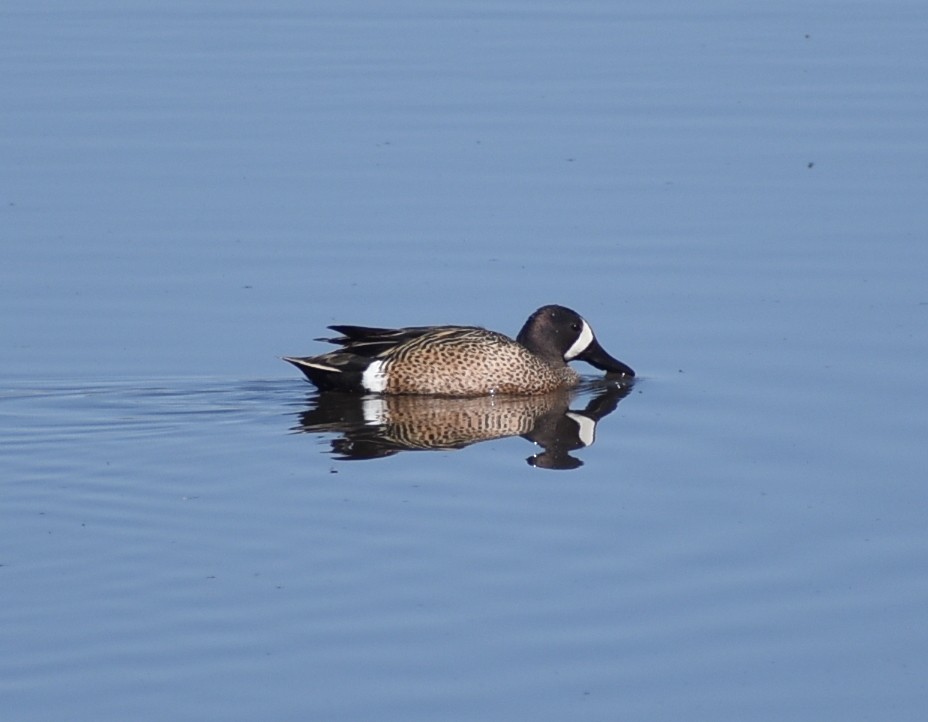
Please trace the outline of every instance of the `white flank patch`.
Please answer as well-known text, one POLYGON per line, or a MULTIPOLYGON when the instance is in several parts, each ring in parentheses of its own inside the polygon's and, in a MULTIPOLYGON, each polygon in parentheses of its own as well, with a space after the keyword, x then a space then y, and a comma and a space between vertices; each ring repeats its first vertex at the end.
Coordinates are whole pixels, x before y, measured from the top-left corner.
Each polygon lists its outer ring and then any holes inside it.
POLYGON ((384 362, 378 360, 371 363, 363 372, 361 382, 364 389, 373 393, 381 393, 385 390, 387 382, 386 376, 384 372, 384 362))
POLYGON ((386 423, 387 411, 385 400, 381 397, 365 397, 362 402, 362 412, 366 425, 382 425, 386 423))
POLYGON ((564 355, 565 361, 570 361, 586 350, 587 348, 594 339, 594 335, 588 323, 583 319, 581 332, 577 339, 567 351, 564 355))
POLYGON ((593 444, 595 440, 595 435, 596 423, 588 417, 578 414, 568 412, 566 415, 578 425, 578 435, 581 442, 587 447, 593 444))

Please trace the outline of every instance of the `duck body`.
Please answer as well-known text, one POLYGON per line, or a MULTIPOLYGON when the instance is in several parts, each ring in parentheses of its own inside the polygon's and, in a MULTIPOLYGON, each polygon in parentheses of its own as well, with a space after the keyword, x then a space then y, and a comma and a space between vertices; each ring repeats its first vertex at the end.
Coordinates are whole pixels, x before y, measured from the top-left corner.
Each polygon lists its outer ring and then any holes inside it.
POLYGON ((574 311, 561 306, 544 306, 529 317, 516 339, 497 332, 474 326, 435 326, 392 329, 342 325, 328 327, 342 336, 322 339, 342 348, 316 356, 283 358, 302 371, 309 380, 321 389, 367 393, 457 396, 465 397, 498 394, 540 394, 577 385, 581 376, 566 363, 572 360, 585 360, 596 367, 623 378, 633 378, 634 370, 605 352, 596 340, 588 323, 574 311))

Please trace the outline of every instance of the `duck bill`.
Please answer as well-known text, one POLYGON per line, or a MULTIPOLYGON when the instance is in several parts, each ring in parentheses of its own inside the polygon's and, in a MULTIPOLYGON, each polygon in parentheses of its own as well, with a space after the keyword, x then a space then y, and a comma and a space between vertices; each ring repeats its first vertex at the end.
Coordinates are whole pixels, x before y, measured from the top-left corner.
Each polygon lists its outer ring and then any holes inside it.
POLYGON ((629 377, 634 377, 635 373, 632 368, 608 354, 595 339, 584 352, 575 358, 579 360, 583 360, 596 368, 604 371, 608 374, 612 374, 629 377))

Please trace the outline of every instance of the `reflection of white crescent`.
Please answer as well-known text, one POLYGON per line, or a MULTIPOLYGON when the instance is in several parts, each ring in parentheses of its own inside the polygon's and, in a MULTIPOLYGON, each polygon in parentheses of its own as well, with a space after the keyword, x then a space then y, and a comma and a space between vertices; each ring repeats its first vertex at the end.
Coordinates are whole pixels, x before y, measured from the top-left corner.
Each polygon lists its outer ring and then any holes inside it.
POLYGON ((578 436, 581 442, 587 447, 593 444, 595 439, 596 422, 589 417, 571 412, 567 412, 566 416, 574 421, 578 426, 578 436))

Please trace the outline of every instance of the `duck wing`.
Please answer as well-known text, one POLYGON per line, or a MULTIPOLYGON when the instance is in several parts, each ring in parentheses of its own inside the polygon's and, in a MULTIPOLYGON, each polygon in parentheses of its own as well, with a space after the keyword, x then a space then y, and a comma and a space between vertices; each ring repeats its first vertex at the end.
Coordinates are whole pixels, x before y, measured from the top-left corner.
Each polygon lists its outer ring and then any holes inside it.
POLYGON ((433 327, 411 327, 395 329, 347 325, 334 325, 327 327, 343 335, 331 338, 319 338, 315 340, 341 345, 346 352, 368 358, 377 356, 404 343, 420 337, 436 329, 433 327))

